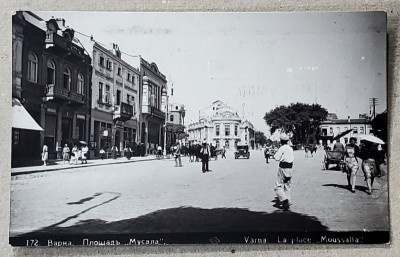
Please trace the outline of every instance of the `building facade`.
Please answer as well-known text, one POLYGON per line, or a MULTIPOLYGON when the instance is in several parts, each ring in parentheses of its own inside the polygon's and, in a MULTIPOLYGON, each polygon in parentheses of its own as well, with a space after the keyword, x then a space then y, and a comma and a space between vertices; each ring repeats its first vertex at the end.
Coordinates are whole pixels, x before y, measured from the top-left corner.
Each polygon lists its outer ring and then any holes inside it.
POLYGON ((252 123, 238 115, 237 111, 228 106, 220 100, 213 102, 213 103, 199 112, 199 121, 194 123, 189 124, 187 129, 189 136, 188 141, 192 143, 196 141, 201 142, 205 141, 212 144, 218 148, 224 146, 228 149, 235 149, 238 144, 246 144, 254 148, 255 131, 252 123))
POLYGON ((66 144, 73 144, 78 141, 89 141, 89 128, 91 92, 91 59, 89 55, 85 54, 84 49, 73 42, 74 36, 74 30, 66 27, 64 19, 52 19, 44 21, 33 13, 27 12, 18 12, 13 18, 13 62, 17 62, 13 66, 13 97, 18 98, 35 121, 45 130, 39 133, 28 130, 13 130, 13 155, 23 155, 25 159, 40 159, 41 150, 44 144, 48 145, 50 159, 60 157, 62 146, 66 144))
POLYGON ((92 56, 93 60, 92 89, 92 106, 91 135, 90 139, 95 149, 95 155, 97 156, 101 148, 107 151, 113 146, 117 146, 119 152, 128 146, 134 146, 138 140, 138 116, 139 118, 138 106, 139 100, 138 95, 140 76, 140 71, 121 59, 121 53, 117 45, 113 43, 111 51, 97 43, 93 42, 92 56))
POLYGON ((147 152, 150 152, 156 149, 157 145, 163 145, 164 141, 164 129, 166 117, 167 105, 167 81, 165 75, 161 73, 155 63, 148 63, 145 59, 141 58, 140 61, 140 72, 141 76, 140 93, 140 109, 141 113, 140 120, 140 142, 144 144, 147 152))
POLYGON ((343 144, 348 144, 350 137, 359 137, 360 135, 371 134, 372 128, 370 124, 370 119, 366 117, 362 118, 351 119, 349 116, 348 119, 329 119, 321 123, 320 128, 321 133, 320 138, 320 144, 329 144, 333 141, 333 137, 347 130, 352 129, 352 131, 346 135, 340 138, 339 141, 343 144))
POLYGON ((177 125, 184 125, 185 111, 186 113, 185 107, 183 104, 173 103, 169 103, 168 106, 168 117, 167 122, 170 123, 177 125))

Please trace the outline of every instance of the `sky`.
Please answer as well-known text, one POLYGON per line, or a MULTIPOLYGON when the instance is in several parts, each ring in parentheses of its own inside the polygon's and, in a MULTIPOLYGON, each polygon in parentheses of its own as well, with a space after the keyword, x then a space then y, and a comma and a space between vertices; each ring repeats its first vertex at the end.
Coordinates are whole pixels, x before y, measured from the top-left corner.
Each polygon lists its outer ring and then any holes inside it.
MULTIPOLYGON (((257 130, 267 133, 268 129, 263 118, 265 113, 278 106, 298 102, 313 104, 317 103, 340 118, 358 118, 358 114, 370 112, 369 98, 375 97, 379 98, 379 104, 376 109, 379 114, 387 109, 386 96, 386 14, 381 12, 349 13, 328 12, 286 13, 183 13, 85 12, 35 12, 45 20, 53 17, 66 19, 66 25, 85 35, 93 35, 93 39, 109 46, 113 43, 117 43, 121 51, 133 55, 140 55, 149 62, 155 62, 160 70, 167 77, 169 89, 173 86, 174 94, 169 98, 171 102, 184 104, 187 109, 185 123, 198 121, 198 111, 206 107, 216 100, 220 100, 237 110, 239 115, 251 121, 257 130)), ((76 32, 75 36, 85 45, 89 42, 88 38, 76 32)), ((135 58, 122 54, 122 59, 135 66, 135 58)))

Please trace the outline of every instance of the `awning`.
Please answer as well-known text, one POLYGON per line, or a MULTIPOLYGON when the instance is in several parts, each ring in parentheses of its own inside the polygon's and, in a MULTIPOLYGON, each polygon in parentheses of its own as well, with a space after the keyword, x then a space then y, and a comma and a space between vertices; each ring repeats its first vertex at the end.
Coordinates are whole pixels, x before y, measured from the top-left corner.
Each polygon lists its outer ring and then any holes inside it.
POLYGON ((31 130, 43 131, 43 130, 36 122, 27 111, 23 106, 18 99, 14 98, 12 100, 12 111, 13 109, 12 118, 12 128, 31 130))

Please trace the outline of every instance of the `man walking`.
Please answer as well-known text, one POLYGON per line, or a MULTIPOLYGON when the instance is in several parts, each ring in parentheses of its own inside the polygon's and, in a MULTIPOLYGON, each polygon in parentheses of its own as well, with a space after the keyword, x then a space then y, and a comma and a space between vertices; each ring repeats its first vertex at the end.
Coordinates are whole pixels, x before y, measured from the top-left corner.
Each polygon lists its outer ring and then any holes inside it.
POLYGON ((222 157, 220 158, 225 158, 226 160, 226 150, 225 146, 223 146, 222 151, 222 157))
POLYGON ((359 163, 357 157, 360 157, 360 152, 359 148, 356 144, 356 138, 352 137, 348 145, 346 145, 345 152, 345 161, 346 165, 345 167, 345 171, 347 174, 347 180, 349 189, 354 193, 355 193, 355 186, 357 173, 359 169, 359 163))
POLYGON ((207 143, 205 142, 204 142, 200 151, 202 162, 202 172, 204 173, 209 171, 209 163, 210 149, 207 143))
POLYGON ((281 146, 278 150, 274 156, 274 159, 280 162, 277 175, 277 179, 275 183, 275 188, 274 190, 277 195, 279 199, 279 207, 285 210, 288 210, 290 205, 290 190, 292 174, 292 170, 294 158, 293 148, 288 145, 289 136, 285 134, 281 134, 280 138, 281 146))
POLYGON ((182 167, 181 160, 181 148, 178 140, 176 141, 175 152, 175 165, 176 163, 175 167, 182 167), (179 161, 179 166, 178 164, 179 161))

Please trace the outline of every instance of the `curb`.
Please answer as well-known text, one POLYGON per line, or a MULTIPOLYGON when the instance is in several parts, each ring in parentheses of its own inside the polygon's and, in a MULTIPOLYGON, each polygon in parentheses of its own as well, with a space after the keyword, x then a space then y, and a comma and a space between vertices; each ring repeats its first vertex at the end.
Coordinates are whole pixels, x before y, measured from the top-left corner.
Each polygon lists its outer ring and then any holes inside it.
MULTIPOLYGON (((85 167, 92 167, 109 165, 122 164, 134 162, 140 162, 158 160, 155 158, 149 158, 151 159, 132 160, 128 160, 120 162, 110 163, 101 163, 83 164, 78 166, 76 165, 64 167, 57 168, 53 168, 42 170, 33 170, 19 171, 21 172, 15 171, 11 171, 11 176, 15 176, 22 175, 37 173, 46 172, 63 170, 74 169, 85 167)), ((161 159, 164 160, 166 159, 161 159)))

